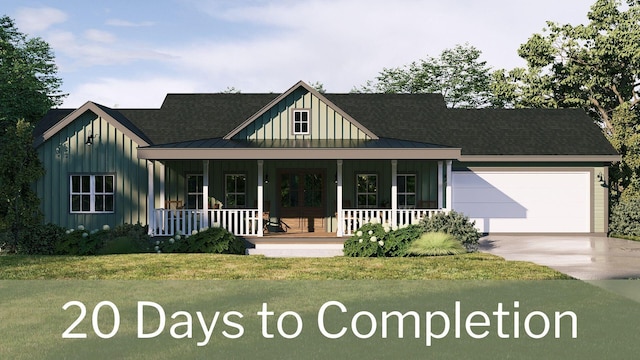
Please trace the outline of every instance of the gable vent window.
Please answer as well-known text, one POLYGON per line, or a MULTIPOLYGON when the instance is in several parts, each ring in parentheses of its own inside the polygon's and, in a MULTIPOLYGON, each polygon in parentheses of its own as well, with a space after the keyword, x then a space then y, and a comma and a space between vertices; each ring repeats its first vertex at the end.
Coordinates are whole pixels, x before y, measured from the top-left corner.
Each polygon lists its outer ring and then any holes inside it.
POLYGON ((310 132, 310 110, 293 110, 293 135, 308 135, 310 132))

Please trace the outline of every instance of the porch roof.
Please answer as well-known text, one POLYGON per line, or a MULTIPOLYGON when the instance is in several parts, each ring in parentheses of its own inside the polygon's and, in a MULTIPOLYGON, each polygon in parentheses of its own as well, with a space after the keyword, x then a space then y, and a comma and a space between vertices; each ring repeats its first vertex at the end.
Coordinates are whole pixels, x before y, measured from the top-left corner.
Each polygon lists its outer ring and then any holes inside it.
POLYGON ((340 139, 306 140, 282 139, 251 141, 214 138, 141 147, 137 150, 140 158, 161 160, 168 159, 456 159, 460 157, 461 148, 419 142, 386 138, 371 140, 340 139))

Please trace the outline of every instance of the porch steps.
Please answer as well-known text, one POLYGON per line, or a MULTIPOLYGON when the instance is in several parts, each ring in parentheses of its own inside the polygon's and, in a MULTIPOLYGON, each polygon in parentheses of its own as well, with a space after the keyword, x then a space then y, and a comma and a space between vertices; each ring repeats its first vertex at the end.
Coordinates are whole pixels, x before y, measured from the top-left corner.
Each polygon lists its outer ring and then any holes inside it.
POLYGON ((251 245, 247 250, 247 255, 263 255, 269 257, 330 257, 343 255, 343 244, 345 239, 335 237, 276 237, 270 236, 259 238, 244 238, 251 245))

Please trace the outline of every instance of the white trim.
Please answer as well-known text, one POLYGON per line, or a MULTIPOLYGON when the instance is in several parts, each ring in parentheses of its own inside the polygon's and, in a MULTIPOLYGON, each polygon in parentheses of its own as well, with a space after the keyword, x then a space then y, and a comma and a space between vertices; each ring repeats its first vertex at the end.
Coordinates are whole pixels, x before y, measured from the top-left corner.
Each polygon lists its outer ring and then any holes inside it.
MULTIPOLYGON (((203 160, 203 188, 202 193, 203 207, 203 211, 207 212, 209 207, 209 160, 203 160)), ((209 226, 207 217, 205 217, 203 227, 208 228, 209 226)))
POLYGON ((452 161, 447 159, 446 164, 446 193, 445 191, 446 197, 445 211, 450 211, 452 208, 452 204, 453 200, 452 195, 452 161))
POLYGON ((397 160, 391 160, 391 177, 392 175, 391 184, 392 184, 391 189, 391 207, 392 211, 391 218, 392 224, 397 224, 397 211, 398 207, 397 194, 398 194, 397 189, 397 160))
POLYGON ((165 190, 166 192, 165 183, 165 166, 161 161, 157 163, 159 175, 159 204, 164 207, 165 201, 165 190))
POLYGON ((154 182, 154 161, 147 161, 148 185, 147 193, 148 201, 148 206, 147 210, 148 216, 148 223, 152 226, 148 226, 148 234, 153 236, 153 231, 155 227, 155 205, 154 182))
MULTIPOLYGON (((111 173, 79 173, 75 174, 69 174, 69 214, 111 214, 115 213, 116 183, 115 174, 111 173), (95 211, 95 202, 96 196, 106 196, 109 195, 113 197, 113 210, 105 211, 107 210, 99 211, 95 211), (103 177, 103 186, 105 186, 104 181, 108 176, 113 178, 112 188, 113 186, 112 192, 96 192, 96 182, 95 180, 96 176, 103 177), (89 204, 89 211, 82 211, 82 196, 89 196, 90 203, 89 204), (89 177, 89 192, 82 191, 82 177, 86 176, 89 177), (76 211, 73 210, 73 196, 80 196, 80 210, 76 211), (73 192, 73 177, 79 177, 80 192, 73 192)), ((104 202, 102 206, 107 206, 104 202)))
POLYGON ((311 135, 311 111, 308 109, 292 109, 291 126, 291 135, 311 135), (300 129, 302 130, 306 123, 306 131, 300 131, 296 131, 296 124, 300 124, 300 129), (296 119, 296 114, 301 114, 299 122, 296 119), (306 114, 306 122, 303 118, 302 114, 306 114))
POLYGON ((342 210, 343 204, 342 205, 343 189, 343 160, 337 160, 337 169, 336 178, 337 182, 336 189, 337 216, 337 236, 339 237, 343 236, 344 230, 344 222, 342 214, 342 210))
POLYGON ((263 235, 263 228, 262 224, 260 220, 262 219, 264 211, 264 195, 263 182, 264 160, 257 160, 257 201, 258 217, 257 236, 262 237, 263 235))
POLYGON ((102 109, 95 103, 88 101, 79 108, 75 110, 44 132, 41 138, 34 140, 34 147, 37 147, 59 132, 65 127, 84 114, 85 112, 90 111, 104 119, 111 124, 117 129, 122 132, 141 147, 148 146, 150 144, 137 135, 131 130, 115 119, 102 109))
POLYGON ((437 206, 439 209, 443 207, 443 188, 444 178, 443 165, 443 161, 438 161, 437 174, 437 206))

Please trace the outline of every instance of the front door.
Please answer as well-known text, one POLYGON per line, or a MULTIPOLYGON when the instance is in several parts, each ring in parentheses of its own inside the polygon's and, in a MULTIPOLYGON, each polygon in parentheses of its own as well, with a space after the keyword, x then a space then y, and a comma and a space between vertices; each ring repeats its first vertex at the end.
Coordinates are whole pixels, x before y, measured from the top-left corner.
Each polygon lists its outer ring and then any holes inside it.
POLYGON ((310 169, 295 169, 293 170, 280 170, 279 175, 279 187, 280 191, 279 202, 279 215, 283 226, 287 226, 287 231, 292 232, 325 232, 324 216, 325 212, 325 197, 324 170, 310 169))

